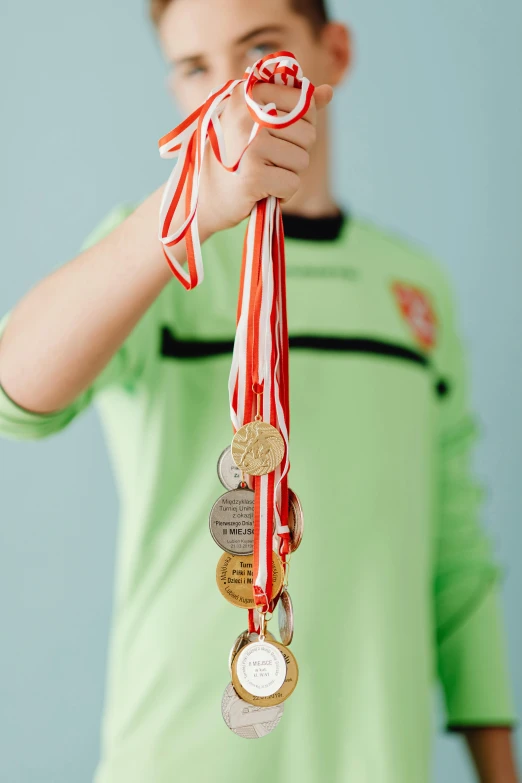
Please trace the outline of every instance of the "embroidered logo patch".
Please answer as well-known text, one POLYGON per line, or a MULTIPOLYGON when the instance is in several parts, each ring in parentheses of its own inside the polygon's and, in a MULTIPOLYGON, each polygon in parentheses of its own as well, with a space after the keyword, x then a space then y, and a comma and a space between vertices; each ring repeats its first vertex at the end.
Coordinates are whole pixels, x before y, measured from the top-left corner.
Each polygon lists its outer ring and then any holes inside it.
POLYGON ((391 285, 401 314, 407 322, 416 340, 424 349, 429 350, 435 346, 437 335, 437 318, 428 295, 421 290, 408 284, 396 281, 391 285))

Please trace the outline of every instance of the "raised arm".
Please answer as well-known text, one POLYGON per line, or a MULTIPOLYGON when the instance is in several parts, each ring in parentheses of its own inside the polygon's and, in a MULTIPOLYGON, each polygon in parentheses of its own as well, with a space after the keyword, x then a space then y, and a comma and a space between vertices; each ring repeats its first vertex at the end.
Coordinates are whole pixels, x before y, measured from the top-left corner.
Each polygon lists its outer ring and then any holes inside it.
POLYGON ((157 237, 157 219, 161 191, 157 190, 120 225, 102 240, 44 279, 26 294, 12 311, 0 344, 0 381, 6 393, 21 406, 36 413, 47 413, 65 408, 97 377, 172 276, 163 256, 157 237))
MULTIPOLYGON (((12 312, 0 343, 0 383, 5 393, 16 404, 34 413, 46 414, 62 410, 86 390, 107 364, 172 276, 157 238, 157 225, 161 193, 160 188, 107 237, 43 280, 22 299, 12 312)), ((237 175, 225 171, 212 155, 208 157, 203 168, 198 211, 200 240, 204 242, 212 233, 235 225, 248 216, 257 201, 269 195, 288 201, 300 187, 300 175, 309 165, 308 149, 314 144, 317 110, 326 106, 332 98, 332 87, 323 85, 317 89, 308 113, 292 126, 278 130, 262 129, 249 146, 237 175)), ((238 93, 232 96, 221 118, 232 156, 245 148, 253 124, 243 99, 238 93)), ((282 85, 264 84, 256 86, 256 99, 265 104, 272 102, 284 113, 294 109, 300 90, 282 85)), ((181 264, 185 259, 184 244, 179 242, 174 251, 181 264)), ((182 223, 182 202, 172 224, 175 228, 182 223)))

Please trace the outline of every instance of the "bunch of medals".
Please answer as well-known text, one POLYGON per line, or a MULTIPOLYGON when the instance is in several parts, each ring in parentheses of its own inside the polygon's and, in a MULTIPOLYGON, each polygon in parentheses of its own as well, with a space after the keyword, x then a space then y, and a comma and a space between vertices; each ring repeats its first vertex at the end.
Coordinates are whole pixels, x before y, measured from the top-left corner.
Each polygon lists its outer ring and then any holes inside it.
MULTIPOLYGON (((217 499, 210 513, 209 525, 212 538, 224 552, 217 563, 216 579, 220 592, 233 605, 248 610, 248 628, 238 635, 229 653, 229 669, 232 680, 226 688, 222 700, 222 715, 228 727, 243 738, 259 738, 271 732, 280 721, 286 701, 297 685, 298 668, 296 659, 289 647, 294 634, 294 618, 291 598, 288 590, 289 554, 281 557, 276 551, 272 551, 272 599, 269 605, 270 612, 257 610, 253 588, 254 565, 253 560, 255 519, 254 508, 254 492, 247 483, 245 473, 248 467, 251 476, 270 472, 275 459, 284 453, 284 441, 259 420, 240 428, 235 435, 231 445, 221 453, 217 467, 219 479, 227 491, 217 499), (277 605, 280 642, 267 630, 267 623, 277 605), (273 441, 268 445, 266 437, 271 435, 273 441)), ((289 550, 294 553, 301 541, 303 530, 303 517, 300 501, 290 489, 288 495, 289 504, 287 522, 290 533, 289 550)))
MULTIPOLYGON (((230 417, 234 434, 231 445, 224 450, 218 461, 218 476, 227 491, 217 499, 209 515, 210 534, 223 552, 217 565, 216 579, 219 590, 229 603, 248 611, 248 626, 235 640, 229 655, 230 682, 222 699, 222 715, 229 728, 243 738, 258 738, 271 732, 280 722, 285 703, 297 685, 298 665, 289 647, 293 636, 293 610, 288 588, 289 558, 302 541, 303 517, 298 497, 288 487, 290 429, 286 279, 283 227, 279 200, 270 196, 256 203, 250 216, 244 242, 233 354, 229 380, 230 417), (266 628, 277 607, 280 643, 266 628)), ((246 71, 243 79, 230 81, 213 92, 195 112, 160 141, 160 155, 179 158, 165 189, 160 212, 160 239, 171 271, 188 290, 203 281, 203 265, 196 218, 200 170, 208 146, 227 171, 237 172, 243 153, 234 165, 226 166, 223 133, 218 119, 229 97, 240 84, 254 124, 246 149, 262 127, 281 128, 296 122, 308 111, 314 90, 291 53, 281 52, 264 57, 246 71), (274 103, 261 107, 252 98, 252 90, 259 81, 283 84, 301 89, 298 103, 290 113, 279 116, 274 103), (171 232, 172 218, 185 192, 185 220, 181 227, 171 232), (184 239, 187 253, 187 271, 177 260, 171 248, 184 239)))

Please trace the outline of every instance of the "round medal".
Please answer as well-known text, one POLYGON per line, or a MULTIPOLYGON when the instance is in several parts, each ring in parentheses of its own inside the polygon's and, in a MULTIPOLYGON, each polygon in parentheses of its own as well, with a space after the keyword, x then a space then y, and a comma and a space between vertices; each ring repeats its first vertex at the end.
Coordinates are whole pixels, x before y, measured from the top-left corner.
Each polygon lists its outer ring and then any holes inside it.
POLYGON ((243 646, 247 643, 249 634, 248 635, 248 630, 245 630, 237 637, 231 649, 229 654, 228 665, 230 673, 232 672, 232 664, 234 659, 236 655, 243 646))
POLYGON ((249 703, 258 706, 267 707, 282 704, 293 692, 297 684, 298 678, 298 666, 295 657, 290 650, 283 645, 272 641, 271 644, 279 649, 285 660, 286 666, 286 671, 285 680, 277 691, 271 695, 266 695, 262 696, 254 695, 244 688, 235 673, 236 667, 233 662, 232 673, 232 678, 234 687, 241 698, 249 703))
POLYGON ((255 706, 246 702, 238 696, 232 684, 229 683, 223 694, 221 709, 224 721, 231 730, 243 738, 256 739, 265 736, 274 730, 281 719, 284 709, 284 704, 266 707, 255 706))
POLYGON ((226 552, 233 554, 252 554, 254 545, 254 491, 246 487, 238 487, 238 488, 230 490, 219 497, 214 504, 209 515, 209 524, 210 532, 215 542, 226 552))
POLYGON ((259 697, 271 696, 281 689, 286 677, 286 661, 281 651, 275 644, 266 640, 250 642, 240 650, 233 661, 232 672, 232 681, 236 690, 240 687, 250 695, 259 697))
MULTIPOLYGON (((228 601, 236 606, 247 609, 255 607, 253 591, 253 555, 247 555, 243 556, 224 553, 218 561, 216 572, 216 579, 219 590, 228 601)), ((272 552, 272 593, 275 597, 281 590, 283 583, 283 567, 281 559, 277 553, 272 552)))
POLYGON ((285 450, 285 443, 279 431, 269 423, 258 420, 254 420, 241 427, 235 434, 232 441, 231 450, 234 463, 245 472, 251 475, 264 475, 272 471, 279 465, 283 458, 285 450))
MULTIPOLYGON (((233 661, 238 652, 250 641, 258 641, 259 635, 255 633, 250 633, 246 630, 238 636, 230 651, 228 664, 230 673, 232 673, 232 667, 233 661)), ((266 632, 266 638, 271 641, 275 641, 274 636, 270 632, 266 632)))
POLYGON ((232 455, 231 446, 229 445, 224 449, 219 458, 217 465, 217 470, 218 476, 223 486, 227 489, 236 489, 241 481, 241 471, 234 462, 232 455))
POLYGON ((303 513, 301 504, 296 494, 289 488, 288 493, 289 507, 287 524, 290 530, 290 548, 292 552, 295 552, 301 543, 303 533, 304 521, 303 513))
POLYGON ((280 596, 278 604, 278 622, 279 632, 282 644, 286 646, 290 644, 292 640, 294 631, 294 623, 292 602, 287 588, 284 588, 280 596))
MULTIPOLYGON (((248 641, 252 642, 257 641, 258 641, 259 637, 259 633, 252 632, 248 634, 248 641)), ((271 632, 267 631, 265 633, 265 638, 270 641, 276 641, 275 638, 271 632)))

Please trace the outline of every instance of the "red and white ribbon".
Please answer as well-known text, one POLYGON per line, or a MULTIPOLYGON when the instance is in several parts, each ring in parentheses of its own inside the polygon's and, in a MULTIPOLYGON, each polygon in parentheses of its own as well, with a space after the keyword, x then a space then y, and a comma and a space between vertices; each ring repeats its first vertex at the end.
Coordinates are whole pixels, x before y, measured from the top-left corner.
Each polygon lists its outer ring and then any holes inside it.
MULTIPOLYGON (((253 478, 255 497, 254 528, 254 595, 257 606, 262 612, 270 608, 272 581, 272 550, 275 543, 284 559, 289 550, 288 504, 289 438, 290 415, 289 406, 288 341, 286 297, 286 277, 283 228, 279 199, 270 196, 257 203, 251 213, 244 241, 234 347, 229 380, 230 415, 234 431, 254 419, 257 412, 257 395, 261 400, 261 418, 278 429, 285 442, 285 452, 282 463, 269 474, 253 478), (276 541, 273 540, 274 518, 276 523, 276 541)), ((160 209, 160 237, 166 258, 173 273, 188 290, 202 283, 204 272, 197 220, 197 207, 201 172, 206 150, 209 145, 218 161, 230 172, 237 172, 243 155, 261 128, 284 128, 299 120, 309 109, 315 87, 303 76, 299 65, 290 52, 279 52, 262 58, 246 71, 243 79, 230 81, 211 93, 201 106, 159 142, 161 156, 167 158, 178 157, 177 163, 166 185, 160 209), (228 99, 239 85, 243 85, 244 98, 254 122, 248 143, 236 163, 227 166, 223 133, 219 119, 228 99), (253 87, 261 82, 282 84, 300 89, 299 101, 290 113, 278 117, 274 103, 262 107, 252 98, 253 87), (179 228, 172 230, 171 223, 185 192, 185 220, 179 228), (177 261, 173 248, 184 239, 187 253, 187 270, 177 261)))

